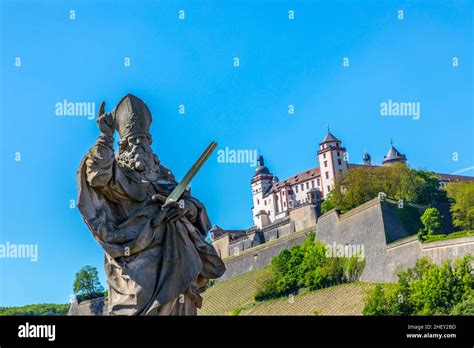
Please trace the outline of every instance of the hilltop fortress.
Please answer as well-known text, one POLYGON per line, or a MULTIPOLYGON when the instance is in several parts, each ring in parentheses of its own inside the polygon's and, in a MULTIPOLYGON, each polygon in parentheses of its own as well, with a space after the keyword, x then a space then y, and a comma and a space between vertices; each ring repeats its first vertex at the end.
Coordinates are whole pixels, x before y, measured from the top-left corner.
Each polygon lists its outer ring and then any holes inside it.
MULTIPOLYGON (((268 265, 281 250, 302 242, 310 232, 316 230, 316 239, 330 245, 353 246, 363 250, 367 261, 362 280, 387 282, 396 280, 396 268, 412 266, 421 256, 428 256, 438 263, 447 258, 452 258, 474 252, 474 237, 467 237, 428 243, 420 243, 416 236, 417 231, 403 224, 397 203, 386 199, 374 199, 344 214, 333 210, 321 216, 320 206, 324 199, 334 187, 337 176, 350 169, 362 166, 376 167, 371 163, 371 157, 367 152, 362 156, 364 165, 347 163, 347 149, 342 146, 342 142, 328 130, 317 151, 317 166, 281 181, 265 166, 263 156, 258 156, 258 166, 251 181, 251 187, 254 205, 252 209, 254 226, 246 230, 225 230, 216 225, 210 230, 212 243, 227 265, 227 271, 221 279, 226 279, 268 265)), ((407 163, 407 157, 396 149, 392 143, 382 162, 384 166, 396 163, 407 163)), ((442 187, 450 182, 474 180, 474 177, 436 173, 442 187)), ((406 209, 412 209, 411 213, 420 216, 423 212, 423 207, 406 204, 406 209)), ((444 215, 449 215, 449 208, 440 206, 444 215)))
MULTIPOLYGON (((268 225, 288 216, 291 210, 306 203, 319 204, 335 186, 336 177, 352 168, 360 167, 361 165, 348 163, 346 148, 342 146, 342 142, 329 131, 320 143, 317 155, 318 166, 297 174, 281 181, 274 175, 269 170, 264 164, 263 156, 258 157, 259 164, 251 181, 251 185, 254 205, 252 209, 255 226, 260 229, 268 225)), ((392 143, 382 162, 385 167, 394 163, 407 163, 407 158, 394 147, 392 143)), ((472 177, 436 173, 441 185, 445 186, 448 182, 457 181, 472 180, 472 177)), ((362 166, 373 167, 369 153, 364 153, 362 166)))

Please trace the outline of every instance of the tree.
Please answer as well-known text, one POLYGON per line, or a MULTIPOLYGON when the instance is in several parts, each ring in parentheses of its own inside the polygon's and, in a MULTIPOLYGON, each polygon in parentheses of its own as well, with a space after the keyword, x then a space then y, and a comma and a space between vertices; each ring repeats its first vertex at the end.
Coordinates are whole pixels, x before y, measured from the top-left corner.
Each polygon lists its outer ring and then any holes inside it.
POLYGON ((322 205, 322 211, 325 212, 328 210, 325 204, 330 208, 335 208, 343 212, 350 210, 378 196, 378 192, 384 192, 389 198, 400 199, 405 201, 427 205, 437 202, 447 202, 446 192, 440 188, 440 184, 438 179, 434 173, 421 170, 410 169, 406 164, 397 163, 389 166, 373 167, 361 167, 353 168, 339 176, 336 181, 335 187, 322 205), (329 203, 325 202, 329 199, 329 203))
POLYGON ((414 202, 424 205, 428 205, 437 202, 447 202, 448 198, 445 190, 440 188, 440 181, 434 173, 421 170, 412 170, 412 174, 411 176, 418 184, 413 185, 414 189, 414 202))
POLYGON ((470 181, 468 182, 453 182, 448 184, 445 188, 449 197, 453 200, 450 210, 453 218, 453 225, 463 230, 470 230, 474 229, 474 181, 470 181))
POLYGON ((428 234, 429 235, 440 233, 442 230, 443 217, 437 208, 427 208, 423 214, 420 219, 424 227, 428 234))
POLYGON ((363 310, 363 315, 371 316, 378 315, 390 315, 390 303, 384 287, 380 284, 376 284, 374 288, 368 293, 365 299, 365 304, 363 310))
POLYGON ((75 280, 73 284, 73 290, 75 294, 77 294, 88 297, 90 296, 95 297, 101 296, 103 294, 104 290, 99 280, 97 268, 92 266, 86 265, 77 273, 75 280))
POLYGON ((423 214, 420 219, 424 227, 418 234, 419 239, 424 240, 427 236, 440 233, 442 231, 443 217, 437 208, 427 208, 423 214))
POLYGON ((336 186, 332 194, 331 199, 335 208, 342 211, 346 211, 358 206, 376 197, 379 192, 385 192, 388 197, 423 204, 429 204, 440 201, 446 201, 446 194, 439 187, 439 181, 436 176, 432 173, 420 170, 414 170, 401 163, 397 163, 389 166, 375 167, 360 167, 351 169, 347 172, 340 176, 336 182, 336 186))
POLYGON ((323 214, 329 211, 335 207, 333 196, 333 194, 334 190, 331 190, 324 200, 321 205, 321 214, 323 214))

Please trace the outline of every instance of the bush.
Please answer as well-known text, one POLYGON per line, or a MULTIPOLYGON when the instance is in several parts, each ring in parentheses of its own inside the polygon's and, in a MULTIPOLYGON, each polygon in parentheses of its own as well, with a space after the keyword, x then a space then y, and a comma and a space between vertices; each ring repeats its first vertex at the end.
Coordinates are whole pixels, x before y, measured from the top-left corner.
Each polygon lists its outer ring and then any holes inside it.
POLYGON ((78 303, 80 303, 84 301, 92 300, 98 298, 104 298, 108 296, 108 291, 104 291, 104 292, 91 293, 79 295, 76 295, 76 300, 77 298, 78 303))
POLYGON ((363 315, 386 315, 384 316, 399 314, 399 309, 397 308, 396 299, 395 293, 392 286, 388 285, 384 286, 378 283, 367 295, 363 311, 363 315))
POLYGON ((468 315, 473 316, 474 314, 474 294, 470 293, 464 296, 461 302, 460 302, 454 306, 453 307, 450 313, 450 315, 468 315))
POLYGON ((447 315, 455 313, 469 313, 473 307, 473 292, 472 288, 473 282, 470 263, 473 257, 469 255, 452 261, 446 259, 440 267, 426 257, 419 260, 415 266, 399 273, 399 279, 397 283, 384 286, 378 285, 370 291, 365 300, 364 315, 447 315))
POLYGON ((332 285, 350 281, 356 281, 362 273, 365 265, 365 261, 360 261, 357 255, 350 258, 340 257, 330 257, 326 256, 326 246, 319 241, 315 242, 315 236, 313 232, 300 247, 300 245, 294 246, 290 249, 283 250, 280 254, 273 258, 271 265, 271 273, 268 278, 264 279, 258 288, 254 296, 255 300, 259 301, 286 296, 297 293, 302 288, 306 288, 312 290, 323 288, 332 285))
POLYGON ((427 208, 423 214, 420 219, 424 227, 419 232, 417 237, 421 240, 426 240, 428 237, 441 232, 442 230, 443 217, 437 208, 427 208))
POLYGON ((445 235, 433 235, 424 237, 424 242, 432 242, 440 240, 445 240, 449 239, 460 238, 474 235, 474 231, 470 230, 467 230, 463 231, 455 232, 445 235))

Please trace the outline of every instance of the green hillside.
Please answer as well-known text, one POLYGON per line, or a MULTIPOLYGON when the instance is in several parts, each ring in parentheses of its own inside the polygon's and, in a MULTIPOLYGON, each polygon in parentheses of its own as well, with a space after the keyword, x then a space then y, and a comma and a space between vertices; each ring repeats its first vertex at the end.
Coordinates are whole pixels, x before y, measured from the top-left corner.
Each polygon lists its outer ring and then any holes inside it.
POLYGON ((366 292, 373 285, 366 283, 348 283, 298 295, 293 297, 261 302, 255 302, 252 297, 260 281, 270 272, 269 267, 244 274, 238 276, 216 284, 209 288, 203 295, 204 299, 202 308, 198 311, 199 315, 294 315, 362 315, 363 302, 366 292))
POLYGON ((62 316, 67 315, 69 308, 70 304, 32 304, 24 306, 16 307, 0 307, 0 316, 58 316, 56 315, 62 316))
POLYGON ((198 315, 226 315, 236 308, 253 302, 253 295, 261 280, 270 272, 269 267, 255 271, 246 273, 221 282, 218 282, 202 294, 204 299, 202 308, 198 310, 198 315))

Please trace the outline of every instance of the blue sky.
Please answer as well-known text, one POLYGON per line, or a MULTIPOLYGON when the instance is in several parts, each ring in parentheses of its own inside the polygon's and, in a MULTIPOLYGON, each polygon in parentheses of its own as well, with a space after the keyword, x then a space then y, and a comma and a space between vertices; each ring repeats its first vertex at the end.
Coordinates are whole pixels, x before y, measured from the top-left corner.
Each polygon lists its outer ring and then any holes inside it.
MULTIPOLYGON (((77 209, 70 208, 70 200, 77 197, 76 171, 81 159, 99 135, 95 121, 82 117, 59 117, 55 115, 55 104, 62 101, 99 103, 104 100, 109 111, 126 93, 133 93, 147 102, 154 118, 151 130, 154 139, 153 148, 161 160, 180 179, 210 141, 218 141, 219 148, 260 149, 270 170, 282 179, 317 165, 316 151, 329 123, 332 131, 346 146, 352 163, 360 163, 365 150, 379 163, 389 148, 391 138, 413 167, 449 173, 473 167, 473 3, 467 1, 211 1, 2 1, 0 20, 1 69, 0 112, 1 165, 0 178, 0 243, 37 244, 39 248, 38 262, 25 259, 0 259, 0 307, 48 302, 67 303, 75 273, 86 264, 97 266, 104 286, 103 252, 93 239, 77 209), (390 100, 421 103, 421 116, 418 121, 408 117, 381 117, 379 103, 390 100), (295 20, 288 20, 288 10, 295 10, 295 20), (452 57, 459 57, 459 67, 452 67, 452 57), (404 10, 404 20, 397 19, 398 10, 404 10), (186 114, 179 114, 179 104, 185 105, 186 114), (180 9, 185 10, 185 20, 178 19, 180 9), (343 67, 343 57, 349 57, 349 67, 343 67), (130 57, 130 67, 123 66, 125 57, 130 57), (290 104, 295 106, 295 114, 287 113, 290 104), (240 59, 240 67, 233 66, 235 56, 240 59), (14 66, 16 57, 21 58, 21 67, 14 66), (70 20, 70 10, 74 10, 77 18, 70 20), (21 152, 21 161, 15 161, 16 152, 21 152), (458 153, 458 161, 453 161, 453 152, 458 153)), ((193 194, 205 203, 212 222, 229 229, 247 228, 252 225, 250 180, 254 169, 247 164, 221 164, 214 154, 192 183, 193 194)), ((471 168, 462 174, 474 175, 471 168)))

